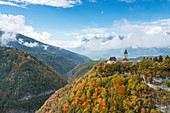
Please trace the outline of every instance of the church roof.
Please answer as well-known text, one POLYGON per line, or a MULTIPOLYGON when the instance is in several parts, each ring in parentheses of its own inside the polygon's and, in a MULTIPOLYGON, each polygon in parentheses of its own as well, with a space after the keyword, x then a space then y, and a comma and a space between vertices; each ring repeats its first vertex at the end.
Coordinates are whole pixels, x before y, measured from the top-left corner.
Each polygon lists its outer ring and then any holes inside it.
POLYGON ((125 58, 121 61, 129 61, 127 60, 129 59, 125 58))
POLYGON ((124 54, 128 54, 126 48, 124 54))
POLYGON ((109 61, 116 61, 116 57, 111 57, 110 56, 109 61))

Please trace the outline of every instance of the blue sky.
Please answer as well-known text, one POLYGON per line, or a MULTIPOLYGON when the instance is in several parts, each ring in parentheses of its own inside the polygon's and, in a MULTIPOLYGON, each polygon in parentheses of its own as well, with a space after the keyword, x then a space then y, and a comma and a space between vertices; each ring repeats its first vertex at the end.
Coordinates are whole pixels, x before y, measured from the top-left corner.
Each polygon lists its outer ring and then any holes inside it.
MULTIPOLYGON (((157 30, 161 33, 165 33, 170 31, 169 27, 170 9, 170 0, 68 0, 42 0, 43 2, 36 0, 0 0, 0 11, 1 15, 0 17, 0 21, 6 22, 8 20, 3 20, 5 14, 8 18, 9 22, 9 27, 12 20, 17 21, 15 25, 21 26, 28 31, 20 30, 16 30, 17 28, 13 27, 12 31, 20 32, 26 35, 31 36, 36 39, 53 45, 60 46, 64 48, 72 48, 82 46, 82 40, 87 39, 93 39, 90 37, 99 37, 103 34, 105 38, 106 36, 104 35, 113 36, 119 35, 130 36, 137 25, 142 28, 157 30), (127 26, 131 28, 133 27, 132 31, 128 31, 128 32, 124 30, 127 26), (41 39, 41 34, 42 36, 44 31, 47 34, 43 36, 43 39, 41 39), (16 19, 20 19, 25 22, 21 23, 16 19), (162 19, 165 23, 160 23, 162 19), (14 16, 10 19, 9 15, 14 16), (166 23, 168 24, 166 26, 162 25, 166 23), (73 44, 67 44, 71 42, 73 44), (152 24, 155 22, 157 24, 152 24)), ((169 35, 165 42, 166 47, 169 47, 170 45, 166 44, 167 41, 169 41, 169 35)), ((137 46, 132 44, 127 46, 128 47, 137 46)), ((139 34, 144 31, 135 31, 139 34)), ((163 47, 161 44, 157 47, 163 47)), ((150 47, 156 47, 154 45, 150 47)), ((4 30, 4 28, 0 29, 4 30)), ((5 29, 11 31, 9 29, 5 29)), ((118 48, 117 46, 114 48, 118 48)))
MULTIPOLYGON (((2 14, 23 15, 25 16, 26 25, 30 25, 34 27, 37 31, 46 31, 52 34, 51 38, 55 39, 64 40, 72 40, 66 35, 64 34, 67 34, 75 32, 81 32, 81 28, 82 29, 90 27, 100 28, 111 27, 114 21, 118 21, 123 19, 127 19, 130 22, 134 23, 138 23, 148 21, 153 21, 168 18, 170 18, 170 2, 167 1, 169 0, 136 0, 136 2, 134 2, 130 3, 117 0, 96 0, 96 2, 90 2, 87 0, 82 0, 82 3, 78 4, 77 4, 73 7, 64 8, 62 7, 58 7, 43 5, 30 4, 24 7, 27 7, 25 8, 18 7, 7 5, 0 5, 0 11, 2 14)), ((0 1, 5 1, 10 2, 7 0, 2 0, 0 1)), ((14 2, 12 2, 16 4, 18 3, 14 2)), ((129 1, 131 0, 126 0, 129 1)))

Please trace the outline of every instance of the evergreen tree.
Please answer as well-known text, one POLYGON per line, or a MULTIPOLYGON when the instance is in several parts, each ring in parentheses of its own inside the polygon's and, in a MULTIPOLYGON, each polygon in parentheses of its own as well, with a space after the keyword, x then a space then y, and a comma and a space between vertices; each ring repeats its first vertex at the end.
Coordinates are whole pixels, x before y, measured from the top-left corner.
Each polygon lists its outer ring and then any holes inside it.
POLYGON ((163 59, 161 55, 160 54, 158 61, 161 62, 163 61, 163 59))
POLYGON ((153 60, 154 62, 158 61, 157 57, 154 57, 153 60))
POLYGON ((165 58, 166 59, 170 58, 169 57, 168 54, 165 58))
POLYGON ((150 57, 150 60, 152 60, 152 57, 150 57))

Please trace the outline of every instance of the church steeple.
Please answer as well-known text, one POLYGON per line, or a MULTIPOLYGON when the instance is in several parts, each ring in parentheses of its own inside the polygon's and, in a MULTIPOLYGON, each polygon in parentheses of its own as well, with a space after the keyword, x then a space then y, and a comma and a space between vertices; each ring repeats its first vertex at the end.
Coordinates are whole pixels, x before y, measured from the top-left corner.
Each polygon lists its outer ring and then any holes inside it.
POLYGON ((128 58, 128 53, 126 48, 125 50, 124 54, 124 58, 128 59, 126 58, 128 58))

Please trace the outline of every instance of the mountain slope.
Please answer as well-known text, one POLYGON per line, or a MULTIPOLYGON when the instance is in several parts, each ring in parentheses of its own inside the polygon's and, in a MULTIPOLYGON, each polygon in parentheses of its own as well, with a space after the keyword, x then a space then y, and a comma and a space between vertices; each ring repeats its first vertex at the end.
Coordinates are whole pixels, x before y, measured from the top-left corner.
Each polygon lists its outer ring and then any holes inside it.
POLYGON ((69 82, 71 82, 75 80, 77 77, 77 79, 84 75, 85 74, 92 69, 93 65, 97 64, 99 61, 90 61, 90 62, 79 64, 73 69, 69 71, 66 75, 68 78, 69 82))
POLYGON ((18 34, 6 32, 0 31, 0 45, 3 46, 8 46, 19 49, 25 51, 26 51, 30 53, 36 57, 40 59, 44 62, 46 63, 54 69, 59 73, 64 76, 69 70, 73 69, 76 65, 80 63, 84 63, 90 61, 91 61, 91 59, 85 56, 77 54, 61 48, 60 47, 56 47, 46 44, 43 43, 29 37, 25 36, 21 34, 18 34))
MULTIPOLYGON (((167 90, 159 88, 156 89, 147 84, 145 80, 146 78, 152 83, 151 79, 154 77, 156 72, 160 79, 167 78, 169 77, 168 71, 170 68, 170 59, 166 59, 162 62, 154 62, 149 59, 145 59, 140 62, 135 64, 130 63, 122 64, 121 62, 117 62, 112 64, 108 64, 100 62, 98 65, 94 65, 93 69, 70 85, 66 85, 65 87, 60 89, 53 94, 36 113, 44 113, 46 112, 51 113, 55 112, 56 113, 88 113, 139 113, 137 112, 146 113, 161 113, 164 111, 168 112, 169 98, 170 93, 167 90), (167 106, 165 110, 159 109, 164 107, 167 106), (119 74, 124 72, 129 74, 119 74), (157 65, 155 69, 156 63, 157 65)), ((165 83, 160 83, 163 84, 165 83)))
POLYGON ((67 81, 51 67, 41 61, 35 57, 24 51, 19 50, 17 49, 13 49, 5 47, 0 47, 0 112, 9 112, 10 110, 14 110, 29 111, 33 110, 33 111, 41 106, 44 102, 50 95, 51 93, 67 84, 67 81))

